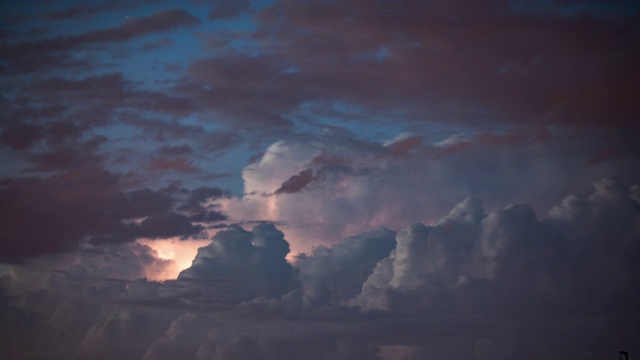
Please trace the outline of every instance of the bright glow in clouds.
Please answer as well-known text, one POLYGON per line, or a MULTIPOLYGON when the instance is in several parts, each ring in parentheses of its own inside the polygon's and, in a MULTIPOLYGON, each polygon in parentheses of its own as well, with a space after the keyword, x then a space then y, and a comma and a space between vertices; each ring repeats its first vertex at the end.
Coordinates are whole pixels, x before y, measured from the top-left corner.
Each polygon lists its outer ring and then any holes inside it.
POLYGON ((303 170, 305 165, 309 163, 312 158, 320 153, 319 149, 314 145, 303 144, 295 142, 290 142, 280 141, 271 145, 259 161, 248 166, 244 169, 242 174, 245 186, 245 193, 269 194, 275 192, 287 179, 303 170))
POLYGON ((199 248, 208 244, 210 240, 181 240, 178 238, 170 238, 168 239, 140 239, 136 242, 148 246, 157 252, 159 258, 165 260, 170 260, 171 264, 159 270, 150 269, 146 268, 146 275, 149 280, 163 281, 164 280, 175 279, 181 271, 191 266, 199 248))
POLYGON ((242 197, 223 198, 213 201, 229 218, 229 222, 273 221, 285 233, 293 254, 310 251, 318 245, 334 244, 344 238, 380 227, 396 230, 415 222, 432 223, 444 215, 443 209, 450 208, 468 196, 484 199, 486 209, 491 210, 516 202, 531 203, 537 213, 546 213, 550 206, 584 179, 594 182, 611 173, 622 174, 604 166, 583 167, 589 158, 576 154, 576 143, 559 132, 555 138, 524 143, 512 140, 531 135, 524 133, 490 137, 484 133, 465 137, 455 136, 448 140, 433 144, 423 143, 419 137, 398 136, 392 143, 377 143, 324 135, 302 139, 277 141, 268 148, 262 158, 247 166, 242 173, 245 193, 242 197), (291 184, 302 171, 311 171, 311 180, 289 191, 276 192, 286 184, 291 184), (575 169, 568 174, 560 169, 575 169))

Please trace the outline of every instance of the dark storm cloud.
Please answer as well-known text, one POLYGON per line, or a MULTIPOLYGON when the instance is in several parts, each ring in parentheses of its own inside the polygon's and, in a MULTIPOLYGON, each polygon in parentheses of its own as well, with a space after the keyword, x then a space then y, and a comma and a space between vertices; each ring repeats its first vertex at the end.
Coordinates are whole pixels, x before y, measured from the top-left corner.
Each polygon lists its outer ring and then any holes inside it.
MULTIPOLYGON (((77 124, 69 122, 53 122, 42 124, 31 121, 36 120, 40 120, 46 117, 46 115, 36 115, 32 113, 23 114, 23 116, 9 113, 6 117, 7 121, 2 128, 2 132, 0 137, 1 141, 16 151, 25 150, 34 145, 44 142, 53 146, 68 144, 78 140, 84 129, 77 124)), ((50 119, 59 117, 59 114, 49 114, 50 119)), ((95 137, 92 143, 95 143, 103 137, 95 137)))
POLYGON ((178 214, 174 212, 165 212, 151 215, 141 222, 136 232, 137 235, 141 237, 158 238, 166 238, 176 236, 183 236, 194 235, 203 230, 203 227, 198 225, 194 226, 186 216, 178 214))
MULTIPOLYGON (((0 190, 1 206, 3 215, 1 220, 3 231, 0 245, 3 261, 24 260, 35 256, 69 252, 75 249, 82 241, 87 240, 97 243, 125 243, 138 237, 161 238, 195 235, 203 230, 202 226, 192 224, 187 216, 171 211, 177 201, 165 193, 145 188, 130 192, 126 192, 118 185, 118 176, 94 165, 70 169, 60 174, 44 178, 19 178, 6 180, 0 190), (138 225, 127 221, 134 218, 144 218, 138 225)), ((219 220, 225 215, 216 212, 202 217, 199 221, 219 220)), ((198 197, 202 190, 198 190, 192 196, 198 197)))
MULTIPOLYGON (((291 2, 283 2, 264 9, 259 18, 261 25, 251 40, 259 42, 267 38, 274 40, 257 47, 263 52, 223 51, 216 55, 200 59, 188 65, 188 76, 170 89, 149 93, 133 91, 125 80, 126 87, 108 89, 104 93, 119 94, 89 112, 106 118, 110 107, 147 109, 178 116, 214 111, 221 119, 249 131, 257 123, 279 134, 292 128, 291 114, 310 104, 335 101, 363 106, 361 110, 382 113, 401 108, 410 120, 451 121, 477 125, 476 120, 506 120, 511 124, 555 124, 600 123, 605 117, 618 124, 632 125, 631 115, 638 110, 631 99, 638 74, 632 64, 637 56, 631 17, 624 14, 614 19, 590 16, 572 17, 559 12, 532 12, 498 2, 489 7, 458 6, 441 2, 419 5, 408 2, 369 4, 350 3, 342 4, 323 3, 304 6, 291 2)), ((187 26, 189 15, 174 9, 127 22, 117 28, 95 31, 81 35, 89 41, 104 39, 125 39, 140 32, 161 30, 173 23, 187 26)), ((618 156, 619 151, 604 148, 594 156, 593 164, 618 156)), ((341 113, 341 117, 361 119, 366 117, 341 113)), ((75 85, 58 81, 57 87, 71 87, 75 85)), ((92 117, 76 110, 78 118, 92 117)))
POLYGON ((186 173, 196 173, 201 171, 201 169, 193 165, 192 162, 185 158, 179 157, 181 158, 165 159, 156 159, 152 160, 148 167, 150 170, 159 171, 172 171, 186 173))
POLYGON ((173 199, 169 196, 161 192, 157 192, 150 189, 139 189, 126 194, 134 209, 135 209, 134 216, 138 216, 141 217, 154 212, 163 212, 168 211, 173 204, 173 199))
POLYGON ((314 178, 312 169, 306 169, 288 179, 276 190, 274 194, 289 193, 295 193, 300 191, 311 182, 314 178))
POLYGON ((521 11, 505 2, 494 2, 491 6, 442 2, 423 4, 402 1, 366 4, 361 2, 305 4, 293 1, 284 1, 265 9, 259 16, 261 26, 254 36, 257 41, 272 39, 264 45, 265 55, 235 53, 198 61, 189 68, 192 76, 211 85, 211 90, 197 94, 213 106, 241 115, 243 106, 251 98, 254 114, 279 114, 290 111, 307 101, 339 101, 363 105, 369 110, 407 109, 413 118, 465 122, 474 119, 497 119, 518 124, 606 124, 613 122, 619 125, 633 126, 634 115, 639 110, 634 99, 640 74, 634 65, 638 55, 638 29, 633 27, 633 14, 613 19, 585 16, 573 17, 551 12, 533 13, 521 11))
POLYGON ((190 215, 189 218, 190 221, 199 222, 217 222, 229 219, 226 215, 218 211, 213 210, 207 211, 202 210, 202 211, 195 212, 190 215))
POLYGON ((181 209, 189 210, 195 208, 202 208, 205 202, 218 199, 228 194, 223 189, 216 187, 198 187, 191 191, 188 198, 183 205, 181 209))
POLYGON ((24 154, 26 159, 35 165, 31 170, 42 171, 52 171, 69 169, 75 167, 99 163, 104 158, 96 153, 99 147, 107 141, 106 137, 98 136, 79 143, 74 143, 67 145, 55 145, 48 150, 42 151, 32 151, 24 154))
POLYGON ((15 180, 1 190, 2 198, 2 224, 3 231, 1 245, 3 249, 2 256, 4 260, 12 260, 34 256, 71 250, 74 244, 84 236, 94 233, 109 232, 116 230, 122 231, 124 227, 119 221, 127 215, 127 200, 116 184, 117 177, 97 167, 88 167, 73 170, 63 174, 44 179, 31 178, 15 180))
POLYGON ((186 200, 179 208, 181 210, 189 214, 189 220, 197 222, 216 222, 224 220, 227 220, 227 216, 219 211, 215 205, 209 205, 206 203, 229 195, 228 192, 216 187, 199 187, 190 191, 190 193, 186 200))

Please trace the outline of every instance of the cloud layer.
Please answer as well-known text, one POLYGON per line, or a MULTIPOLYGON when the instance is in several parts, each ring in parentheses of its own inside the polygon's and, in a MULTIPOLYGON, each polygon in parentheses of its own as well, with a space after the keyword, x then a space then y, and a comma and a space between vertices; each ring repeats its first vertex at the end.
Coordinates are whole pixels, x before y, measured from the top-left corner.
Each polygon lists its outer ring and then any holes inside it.
POLYGON ((383 229, 348 238, 330 247, 319 247, 312 253, 299 256, 293 266, 285 260, 290 246, 273 224, 256 224, 250 232, 236 226, 215 235, 210 244, 200 249, 191 266, 176 279, 161 283, 144 280, 120 280, 89 275, 83 263, 65 272, 17 266, 2 277, 2 313, 10 318, 2 330, 14 329, 4 354, 47 353, 67 357, 88 358, 99 351, 107 358, 227 358, 294 359, 302 356, 314 359, 419 359, 427 355, 442 359, 454 356, 501 359, 521 354, 526 358, 581 356, 597 358, 614 355, 620 349, 635 349, 638 291, 640 269, 634 261, 640 254, 640 205, 633 197, 638 186, 629 188, 615 177, 597 182, 590 196, 569 195, 542 219, 526 204, 514 204, 486 213, 478 199, 465 199, 433 225, 415 224, 396 232, 383 229))

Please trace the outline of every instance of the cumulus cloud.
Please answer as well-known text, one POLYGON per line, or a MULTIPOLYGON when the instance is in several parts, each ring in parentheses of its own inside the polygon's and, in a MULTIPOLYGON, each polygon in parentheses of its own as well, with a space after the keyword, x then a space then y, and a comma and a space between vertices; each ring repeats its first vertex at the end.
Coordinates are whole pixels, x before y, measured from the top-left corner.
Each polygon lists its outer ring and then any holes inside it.
POLYGON ((304 297, 303 302, 314 306, 328 304, 336 304, 350 298, 360 291, 362 284, 371 273, 375 265, 382 259, 386 257, 395 246, 395 233, 385 228, 380 230, 363 234, 345 239, 339 243, 329 247, 320 246, 308 255, 303 254, 297 257, 296 265, 300 270, 299 279, 303 286, 304 297))
POLYGON ((569 195, 541 219, 527 204, 514 204, 486 212, 479 201, 468 197, 440 219, 427 226, 418 222, 395 232, 383 229, 348 238, 330 247, 318 247, 314 252, 298 256, 293 266, 285 260, 290 248, 282 233, 271 223, 258 223, 250 232, 236 225, 218 233, 208 245, 200 249, 191 267, 182 272, 177 280, 161 282, 116 279, 99 274, 116 276, 120 262, 105 259, 133 256, 142 264, 154 255, 148 248, 127 244, 95 249, 91 256, 104 256, 103 265, 88 258, 65 270, 50 271, 42 267, 12 267, 1 279, 0 310, 14 329, 9 355, 24 353, 29 350, 66 357, 89 358, 98 351, 107 358, 185 358, 336 359, 404 359, 468 357, 483 359, 505 359, 522 352, 524 358, 615 355, 620 348, 638 352, 635 340, 638 311, 640 269, 634 260, 640 255, 640 205, 633 197, 636 187, 628 187, 614 177, 597 182, 591 195, 569 195), (41 324, 37 334, 31 326, 17 324, 41 324))
MULTIPOLYGON (((278 141, 269 146, 264 154, 243 170, 244 196, 223 200, 218 203, 232 221, 271 221, 280 223, 295 252, 310 252, 315 244, 332 244, 343 238, 381 226, 396 230, 415 222, 433 223, 446 214, 442 209, 449 209, 468 196, 485 200, 485 206, 490 210, 503 207, 513 201, 526 203, 537 213, 545 213, 570 191, 588 191, 589 183, 614 173, 630 183, 640 176, 630 159, 622 159, 587 167, 590 155, 582 143, 562 129, 526 131, 502 134, 485 132, 454 136, 441 141, 426 141, 419 136, 383 143, 360 140, 356 136, 330 132, 297 140, 278 141)), ((599 146, 594 138, 593 150, 599 146)))
POLYGON ((238 226, 232 226, 228 229, 217 233, 210 244, 199 249, 191 267, 181 272, 178 279, 184 279, 205 280, 223 277, 232 278, 234 287, 230 296, 238 300, 248 300, 263 295, 272 297, 281 295, 293 289, 295 285, 294 272, 292 266, 284 259, 289 252, 289 245, 284 238, 284 234, 275 228, 274 224, 262 223, 254 226, 250 232, 238 226))
MULTIPOLYGON (((352 303, 365 307, 403 310, 415 308, 441 312, 458 312, 472 309, 480 313, 516 313, 524 311, 543 312, 563 311, 573 314, 598 314, 603 305, 622 293, 635 298, 638 294, 632 284, 639 275, 640 269, 631 262, 640 249, 638 226, 640 219, 640 208, 619 180, 609 178, 595 184, 596 191, 589 197, 568 196, 559 206, 552 209, 546 218, 539 220, 529 206, 521 204, 511 205, 486 214, 475 200, 466 200, 460 204, 447 216, 433 226, 419 224, 411 225, 398 233, 396 247, 389 256, 379 262, 352 303)), ((626 306, 608 310, 623 315, 632 310, 626 306)), ((618 304, 628 306, 627 300, 619 299, 618 304)))

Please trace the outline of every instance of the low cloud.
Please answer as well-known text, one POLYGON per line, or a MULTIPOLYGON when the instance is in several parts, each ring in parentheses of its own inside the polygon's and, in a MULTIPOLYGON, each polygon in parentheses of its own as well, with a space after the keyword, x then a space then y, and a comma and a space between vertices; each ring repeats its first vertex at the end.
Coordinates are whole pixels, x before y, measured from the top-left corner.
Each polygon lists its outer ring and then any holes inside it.
POLYGON ((456 356, 506 360, 516 351, 526 353, 526 358, 604 355, 623 349, 636 352, 634 325, 640 316, 637 311, 639 270, 635 260, 640 254, 640 204, 632 197, 637 186, 629 188, 614 177, 597 182, 591 196, 569 195, 542 219, 526 204, 515 204, 486 212, 478 200, 465 199, 432 225, 417 223, 403 228, 398 232, 382 229, 345 239, 330 247, 319 247, 310 254, 298 256, 293 266, 285 260, 290 246, 273 224, 259 223, 250 232, 235 225, 215 235, 210 244, 199 249, 191 267, 183 271, 177 279, 161 283, 144 280, 117 280, 99 274, 120 277, 127 268, 127 252, 142 268, 158 261, 148 248, 132 244, 96 248, 85 256, 108 256, 100 265, 88 257, 68 270, 52 271, 36 267, 13 267, 2 279, 0 310, 18 317, 8 323, 16 337, 13 354, 23 354, 29 348, 65 356, 87 357, 99 351, 109 358, 122 358, 126 353, 146 358, 196 357, 287 359, 308 358, 420 359, 428 354, 437 358, 456 356), (31 324, 48 324, 39 331, 60 334, 55 343, 34 334, 31 324))
MULTIPOLYGON (((481 359, 507 359, 520 352, 526 358, 579 356, 613 357, 621 349, 636 353, 635 324, 640 317, 638 312, 640 268, 635 261, 640 254, 640 204, 633 198, 638 186, 628 187, 614 177, 597 182, 591 195, 570 195, 541 218, 527 204, 514 204, 486 212, 478 199, 465 199, 446 215, 430 225, 415 223, 396 232, 382 229, 346 239, 330 247, 318 247, 313 253, 299 256, 293 266, 284 260, 290 248, 282 233, 273 224, 259 223, 250 232, 235 225, 217 234, 208 245, 200 249, 191 266, 176 279, 161 283, 144 280, 117 280, 95 275, 117 270, 113 267, 94 268, 90 274, 81 262, 71 270, 56 271, 14 266, 1 279, 0 312, 12 315, 5 325, 12 327, 12 346, 2 347, 7 355, 24 354, 28 349, 66 357, 88 358, 99 352, 107 358, 126 358, 126 354, 148 359, 208 357, 278 359, 420 359, 427 355, 437 358, 474 357, 481 359)), ((140 261, 147 250, 126 246, 140 261)))

